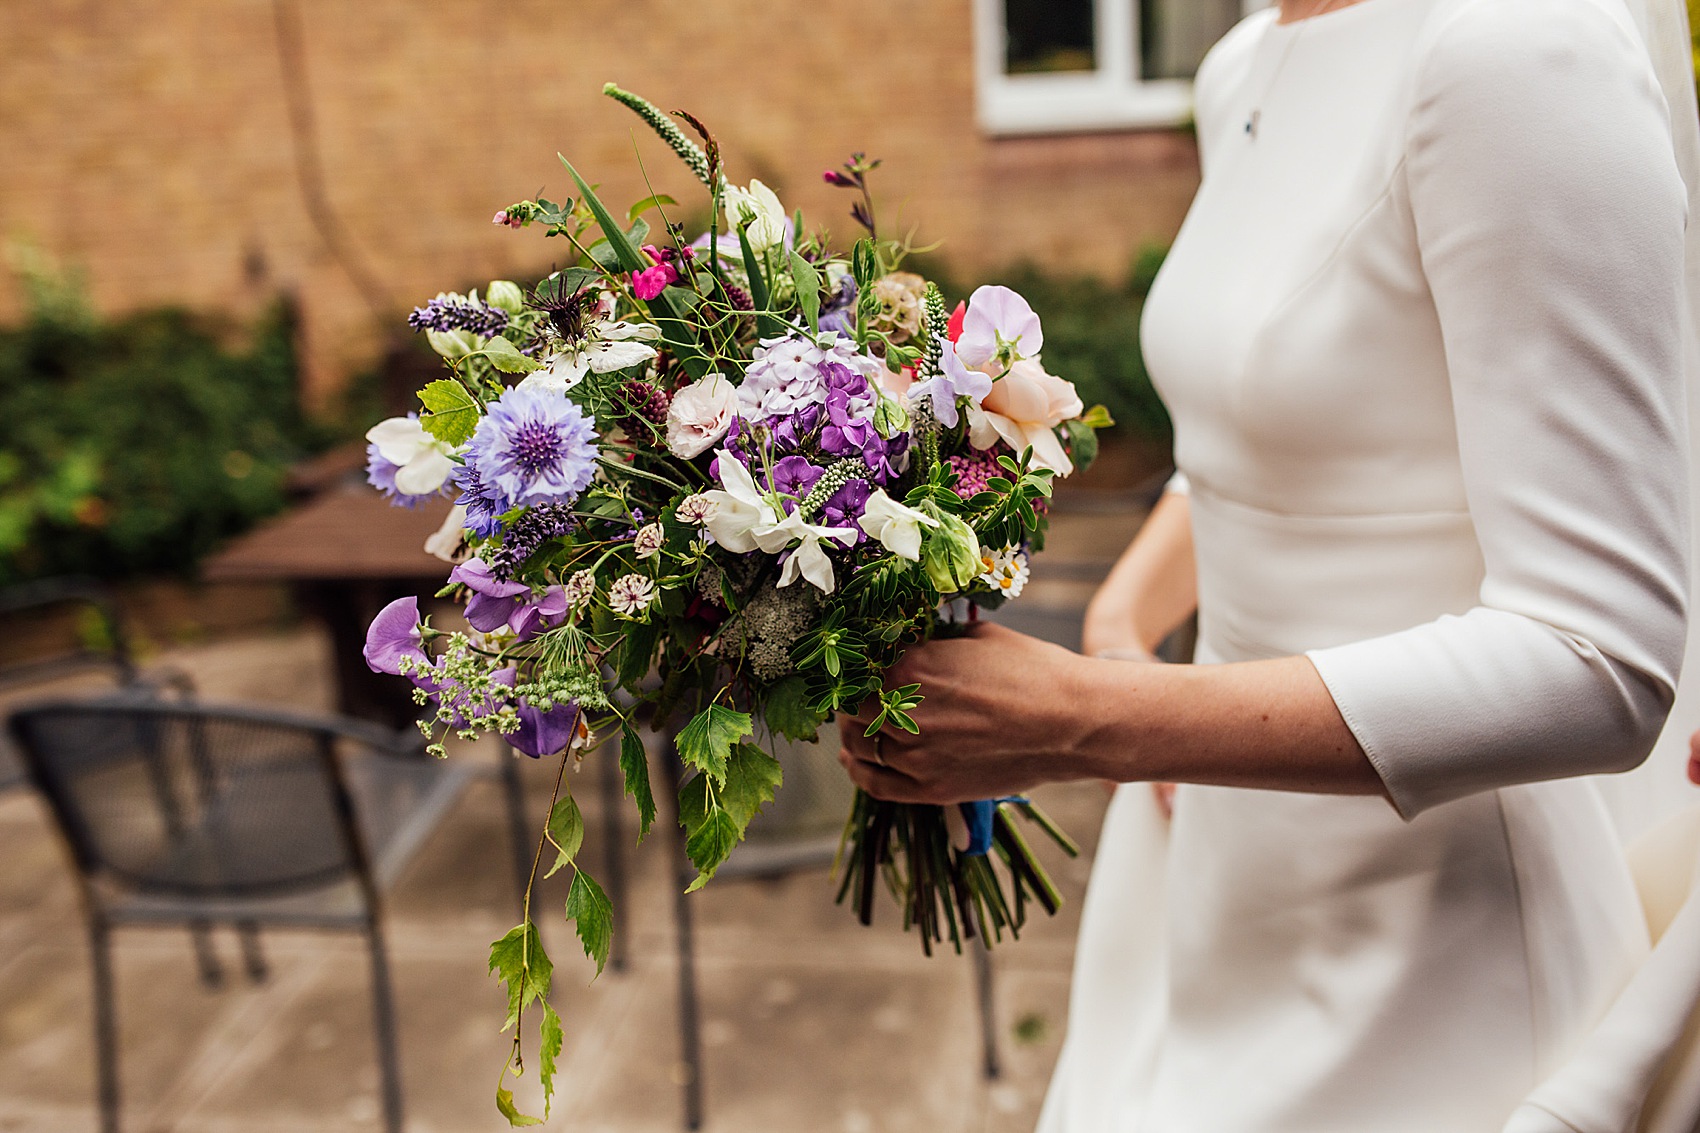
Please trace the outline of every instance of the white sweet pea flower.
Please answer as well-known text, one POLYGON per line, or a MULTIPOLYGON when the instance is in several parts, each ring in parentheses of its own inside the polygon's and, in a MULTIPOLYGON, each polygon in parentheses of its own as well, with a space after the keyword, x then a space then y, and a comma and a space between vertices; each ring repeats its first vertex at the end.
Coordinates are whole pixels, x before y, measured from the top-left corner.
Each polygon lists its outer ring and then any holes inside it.
POLYGON ((774 526, 779 516, 771 500, 759 491, 748 471, 729 451, 722 449, 717 453, 719 474, 723 487, 699 494, 710 506, 703 525, 717 544, 736 554, 746 554, 758 548, 755 529, 774 526))
POLYGON ((466 507, 456 504, 451 509, 439 529, 428 538, 424 545, 424 551, 445 562, 457 564, 471 556, 465 541, 465 529, 466 507))
POLYGON ((867 500, 859 525, 868 536, 878 541, 890 552, 911 561, 920 561, 921 526, 938 527, 938 521, 922 512, 899 503, 889 497, 883 489, 877 489, 867 500))
POLYGON ((660 329, 652 324, 601 319, 587 324, 583 340, 569 344, 543 367, 529 374, 520 384, 564 393, 579 384, 587 373, 606 373, 645 363, 658 355, 656 349, 646 343, 661 338, 660 329))
POLYGON ((432 436, 416 419, 398 417, 385 420, 367 431, 366 439, 375 446, 383 459, 399 467, 394 480, 397 490, 407 495, 428 495, 440 490, 454 471, 454 462, 449 458, 454 448, 432 436))
POLYGON ((666 423, 666 441, 669 451, 682 459, 693 459, 721 440, 727 434, 738 407, 737 388, 722 374, 712 373, 676 391, 670 403, 666 423))
POLYGON ((785 563, 777 587, 782 588, 792 585, 800 576, 826 595, 835 591, 836 581, 831 561, 822 545, 824 539, 834 539, 847 548, 855 543, 856 533, 853 528, 830 527, 808 524, 795 512, 782 521, 756 530, 755 534, 760 548, 767 553, 777 553, 796 542, 795 548, 785 563))
POLYGON ((734 233, 747 222, 746 236, 752 250, 758 253, 783 244, 785 237, 786 212, 776 194, 759 180, 752 180, 747 190, 728 184, 724 191, 728 228, 734 233))

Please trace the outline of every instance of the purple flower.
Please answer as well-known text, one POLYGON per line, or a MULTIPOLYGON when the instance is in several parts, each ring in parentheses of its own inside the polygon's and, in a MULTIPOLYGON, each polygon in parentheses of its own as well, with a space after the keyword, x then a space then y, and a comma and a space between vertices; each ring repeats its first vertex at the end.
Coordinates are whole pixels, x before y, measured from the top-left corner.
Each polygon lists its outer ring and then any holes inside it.
POLYGON ((421 665, 429 664, 429 659, 422 647, 422 636, 418 603, 416 597, 404 597, 390 602, 378 614, 369 626, 362 655, 373 672, 402 675, 401 661, 405 658, 421 665))
POLYGON ((801 448, 813 438, 821 420, 822 405, 811 404, 786 417, 776 419, 769 422, 769 433, 774 450, 780 452, 793 452, 801 448))
MULTIPOLYGON (((402 490, 396 483, 396 475, 403 467, 384 457, 378 443, 369 443, 366 450, 367 456, 366 474, 369 484, 380 491, 393 506, 415 508, 429 499, 448 494, 451 485, 446 481, 442 488, 437 491, 420 494, 411 494, 402 490)), ((405 420, 418 422, 418 413, 408 413, 405 420)))
POLYGON ((1008 287, 989 285, 978 288, 971 296, 963 322, 962 332, 955 344, 962 361, 967 367, 980 367, 1013 350, 1015 355, 1024 358, 1036 358, 1042 350, 1043 336, 1039 319, 1025 299, 1008 287))
POLYGON ((527 509, 511 523, 504 534, 501 547, 484 549, 485 562, 493 576, 503 579, 511 578, 548 541, 564 535, 573 530, 577 522, 569 507, 563 504, 545 503, 527 509))
POLYGON ((512 510, 514 505, 496 487, 485 479, 479 468, 475 457, 468 453, 462 465, 456 472, 452 482, 462 491, 458 503, 466 508, 465 527, 481 537, 488 538, 500 533, 500 517, 512 510))
POLYGON ((579 706, 574 701, 556 702, 554 707, 546 711, 523 700, 516 706, 521 727, 503 737, 514 749, 534 758, 554 755, 566 749, 575 738, 580 720, 579 706))
POLYGON ((800 499, 805 497, 824 473, 824 469, 811 463, 805 457, 793 455, 783 458, 774 465, 771 480, 772 489, 780 493, 800 499))
POLYGON ((912 385, 908 392, 909 401, 914 404, 924 400, 930 403, 935 418, 947 428, 955 428, 960 418, 958 399, 966 395, 977 405, 992 391, 993 379, 986 374, 967 369, 954 346, 948 342, 943 344, 940 373, 912 385))
POLYGON ((856 323, 856 305, 860 289, 851 275, 840 276, 838 290, 819 313, 819 328, 823 333, 835 332, 847 338, 852 337, 856 323))
POLYGON ((429 301, 424 307, 417 308, 408 316, 408 325, 416 331, 432 330, 441 332, 465 330, 481 337, 492 337, 500 334, 508 327, 509 315, 505 310, 474 302, 458 296, 445 295, 429 301))
POLYGON ((835 381, 843 386, 858 375, 867 379, 881 364, 857 352, 853 341, 836 335, 822 337, 818 342, 805 336, 797 335, 762 341, 738 389, 740 415, 755 422, 790 415, 810 404, 823 404, 835 381))
POLYGON ((466 457, 476 464, 479 479, 493 487, 512 505, 577 498, 592 477, 599 456, 593 424, 577 404, 555 391, 521 385, 510 389, 488 407, 469 444, 466 457))
POLYGON ((856 531, 858 543, 865 538, 865 534, 857 523, 872 492, 872 486, 865 480, 858 478, 849 481, 830 496, 823 506, 820 521, 821 526, 850 528, 856 531))
POLYGON ((479 557, 456 566, 449 576, 450 583, 465 585, 472 593, 465 610, 467 621, 476 630, 488 634, 506 625, 522 642, 544 629, 552 628, 565 620, 568 608, 564 590, 558 586, 548 587, 540 597, 534 597, 530 586, 524 583, 497 578, 479 557))

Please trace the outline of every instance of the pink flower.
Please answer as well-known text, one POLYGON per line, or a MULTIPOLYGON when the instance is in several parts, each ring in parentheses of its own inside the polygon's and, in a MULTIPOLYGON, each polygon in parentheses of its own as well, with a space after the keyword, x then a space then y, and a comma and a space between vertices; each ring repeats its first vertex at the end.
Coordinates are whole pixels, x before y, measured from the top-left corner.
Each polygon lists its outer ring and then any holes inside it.
POLYGON ((1042 352, 1043 336, 1039 319, 1025 299, 1009 288, 1000 286, 981 286, 971 295, 963 321, 961 334, 956 341, 957 352, 965 366, 996 375, 1004 366, 1018 358, 1035 358, 1042 352))
POLYGON ((692 459, 706 451, 727 434, 737 410, 738 401, 736 388, 722 375, 715 373, 706 376, 678 390, 669 405, 666 426, 666 440, 669 451, 683 459, 692 459))
POLYGON ((979 412, 970 411, 971 441, 976 448, 987 449, 1000 438, 1018 452, 1028 447, 1033 448, 1035 465, 1067 476, 1074 468, 1055 433, 1056 426, 1081 414, 1083 404, 1072 384, 1046 372, 1037 360, 1026 359, 1015 362, 994 384, 981 403, 979 412))
POLYGON ((634 292, 639 299, 647 301, 657 298, 665 289, 679 278, 677 271, 668 263, 659 263, 649 268, 631 273, 631 281, 634 292))

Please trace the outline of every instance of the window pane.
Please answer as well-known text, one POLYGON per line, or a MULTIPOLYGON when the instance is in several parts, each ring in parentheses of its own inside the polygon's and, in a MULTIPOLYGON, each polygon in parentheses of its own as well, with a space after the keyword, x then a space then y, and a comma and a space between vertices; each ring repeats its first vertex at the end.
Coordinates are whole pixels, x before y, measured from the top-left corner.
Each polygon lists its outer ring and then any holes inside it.
MULTIPOLYGON (((1094 0, 1004 0, 1006 38, 1005 71, 1009 74, 1093 71, 1095 67, 1094 0)), ((1191 0, 1179 0, 1183 5, 1191 0)))
POLYGON ((1195 73, 1206 51, 1239 20, 1243 13, 1242 0, 1139 0, 1140 74, 1142 79, 1191 79, 1195 73))

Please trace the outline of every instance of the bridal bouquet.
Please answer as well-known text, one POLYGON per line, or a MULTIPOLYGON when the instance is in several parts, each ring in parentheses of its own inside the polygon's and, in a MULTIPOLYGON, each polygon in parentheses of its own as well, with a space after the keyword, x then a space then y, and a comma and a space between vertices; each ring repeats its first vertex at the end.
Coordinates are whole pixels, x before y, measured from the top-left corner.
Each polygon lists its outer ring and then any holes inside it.
MULTIPOLYGON (((611 737, 644 833, 657 815, 637 713, 673 733, 685 780, 676 805, 699 888, 727 859, 782 780, 772 738, 810 739, 837 712, 874 702, 880 725, 913 730, 920 686, 884 687, 882 676, 908 647, 1022 593, 1030 555, 1042 546, 1052 479, 1092 460, 1106 412, 1085 410, 1072 385, 1042 368, 1040 320, 1014 291, 984 286, 952 311, 936 286, 900 267, 911 246, 878 233, 867 176, 879 163, 857 156, 825 179, 856 194, 851 216, 867 233, 842 252, 759 182, 730 183, 710 132, 683 112, 700 145, 651 104, 611 86, 604 90, 646 119, 704 185, 708 230, 694 238, 669 216, 675 200, 653 194, 617 218, 569 163, 576 199, 519 201, 496 214, 495 223, 562 239, 571 262, 529 290, 498 280, 480 294, 441 294, 410 316, 451 371, 420 391, 422 412, 371 429, 368 478, 404 507, 440 493, 459 501, 430 548, 455 563, 444 594, 464 597, 468 633, 432 628, 411 598, 386 606, 368 631, 367 663, 413 681, 439 755, 445 734, 496 733, 527 756, 559 758, 561 771, 611 737)), ((988 800, 960 810, 858 799, 845 829, 840 890, 867 923, 882 878, 925 946, 1019 930, 1029 899, 1054 912, 1058 897, 1014 819, 1029 820, 1072 854, 1070 841, 1025 799, 988 800)), ((599 971, 610 949, 611 909, 602 888, 576 864, 585 824, 562 773, 533 866, 572 870, 566 913, 599 971)), ((542 1014, 539 1068, 547 1106, 563 1026, 547 999, 551 971, 526 894, 525 920, 492 947, 490 967, 506 986, 518 1070, 520 1017, 535 1002, 542 1014)), ((497 1104, 514 1124, 534 1123, 500 1087, 497 1104)))

